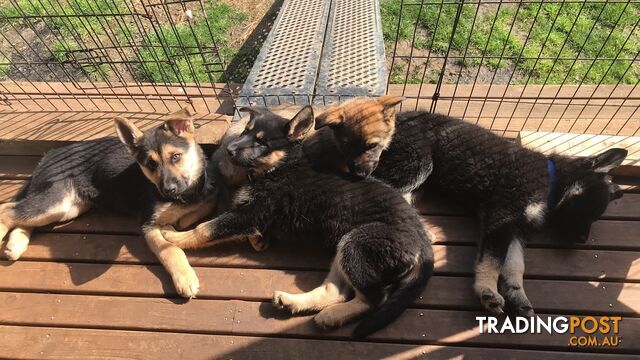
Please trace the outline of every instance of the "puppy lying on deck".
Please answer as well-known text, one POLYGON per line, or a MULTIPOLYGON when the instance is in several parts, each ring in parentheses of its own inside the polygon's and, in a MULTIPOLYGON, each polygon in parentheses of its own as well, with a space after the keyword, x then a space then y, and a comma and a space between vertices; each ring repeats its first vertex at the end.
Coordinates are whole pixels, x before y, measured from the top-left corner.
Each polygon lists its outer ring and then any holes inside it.
POLYGON ((474 288, 484 307, 492 313, 501 313, 505 310, 514 315, 533 316, 533 308, 523 289, 524 247, 533 229, 549 224, 555 226, 567 240, 585 242, 591 225, 605 210, 609 202, 622 196, 622 191, 611 180, 607 173, 621 164, 628 152, 623 149, 612 149, 591 157, 573 158, 557 155, 547 156, 525 148, 478 126, 450 117, 421 111, 400 113, 397 117, 380 106, 376 100, 362 98, 346 102, 321 114, 316 121, 316 128, 328 126, 333 130, 339 146, 347 156, 349 172, 359 176, 372 176, 407 194, 425 191, 434 191, 457 200, 477 212, 483 226, 483 230, 477 262, 474 288), (385 117, 386 131, 378 131, 374 135, 361 130, 379 122, 381 117, 385 117))
POLYGON ((17 260, 26 251, 31 233, 34 228, 71 220, 94 207, 101 207, 120 212, 139 214, 144 238, 170 274, 180 296, 191 298, 195 296, 199 288, 199 282, 183 251, 167 242, 161 236, 159 227, 168 224, 185 227, 211 212, 217 196, 215 183, 203 152, 194 139, 194 129, 189 111, 184 109, 168 116, 166 121, 158 127, 142 132, 126 119, 120 118, 115 119, 116 128, 119 138, 109 137, 75 144, 52 150, 45 155, 34 171, 32 178, 19 192, 13 202, 0 205, 0 240, 9 232, 5 253, 8 259, 17 260))
POLYGON ((294 313, 313 311, 319 312, 314 321, 322 327, 336 327, 367 314, 355 329, 354 336, 363 337, 387 325, 403 312, 422 291, 433 271, 433 257, 430 238, 423 228, 413 207, 406 202, 399 193, 378 181, 369 179, 359 180, 316 170, 303 153, 301 142, 314 125, 313 111, 308 105, 290 120, 274 114, 265 109, 248 109, 252 114, 242 134, 226 146, 234 165, 247 169, 253 178, 252 182, 241 187, 233 197, 235 204, 233 209, 187 232, 163 231, 164 238, 182 248, 197 248, 240 237, 266 235, 274 238, 311 239, 322 242, 335 249, 337 253, 330 272, 323 285, 305 294, 291 294, 275 291, 273 303, 294 313))

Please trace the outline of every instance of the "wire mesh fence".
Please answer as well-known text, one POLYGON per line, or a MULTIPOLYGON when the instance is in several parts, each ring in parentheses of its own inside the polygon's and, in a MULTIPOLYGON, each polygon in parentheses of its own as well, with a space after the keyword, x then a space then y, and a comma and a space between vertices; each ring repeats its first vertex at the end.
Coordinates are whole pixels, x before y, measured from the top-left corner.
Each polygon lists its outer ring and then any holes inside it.
POLYGON ((640 4, 635 0, 550 0, 517 1, 513 0, 441 0, 409 1, 381 0, 385 41, 387 45, 389 74, 389 91, 404 95, 411 100, 404 103, 405 108, 423 108, 460 117, 503 132, 522 130, 603 133, 613 135, 637 135, 640 128, 639 98, 640 64, 640 4))
MULTIPOLYGON (((381 19, 389 74, 387 92, 406 96, 402 110, 422 108, 463 118, 506 134, 527 130, 637 136, 640 130, 640 28, 640 0, 380 0, 381 19)), ((247 74, 228 76, 237 70, 235 55, 225 44, 229 23, 241 20, 243 15, 234 10, 233 1, 174 0, 0 0, 0 111, 4 113, 43 111, 84 111, 162 113, 189 104, 201 112, 233 114, 234 96, 247 74)), ((278 97, 277 103, 305 97, 309 102, 325 104, 325 99, 313 93, 278 97)), ((349 98, 332 96, 332 100, 349 98)))
POLYGON ((1 42, 0 47, 0 87, 4 104, 15 110, 85 110, 167 112, 171 106, 197 101, 209 112, 217 111, 218 100, 228 95, 228 88, 221 84, 225 79, 225 68, 218 44, 221 24, 212 16, 219 13, 221 4, 201 1, 53 0, 7 0, 0 7, 1 42))

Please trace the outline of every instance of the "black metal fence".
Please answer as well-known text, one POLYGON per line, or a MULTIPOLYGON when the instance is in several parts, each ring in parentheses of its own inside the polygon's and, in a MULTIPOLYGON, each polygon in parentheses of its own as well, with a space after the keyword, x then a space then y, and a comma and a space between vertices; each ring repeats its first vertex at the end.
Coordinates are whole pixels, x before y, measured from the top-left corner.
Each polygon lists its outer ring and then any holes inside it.
MULTIPOLYGON (((464 118, 505 133, 524 130, 637 135, 640 130, 640 27, 640 0, 380 0, 389 75, 388 92, 406 96, 403 109, 423 108, 464 118)), ((196 104, 207 112, 232 112, 233 94, 242 77, 228 78, 226 64, 234 61, 220 44, 225 27, 216 16, 233 6, 233 1, 172 0, 0 0, 0 111, 54 110, 59 111, 94 110, 162 113, 175 105, 196 104)))
POLYGON ((172 1, 156 0, 133 1, 127 0, 7 0, 0 4, 0 90, 4 105, 12 110, 97 110, 163 112, 169 109, 168 105, 190 103, 199 98, 209 113, 217 111, 216 100, 226 96, 227 88, 220 84, 225 81, 225 65, 219 50, 215 21, 216 7, 224 4, 193 0, 172 1))
POLYGON ((461 117, 501 131, 534 130, 601 133, 616 135, 637 135, 640 128, 640 90, 638 86, 640 79, 640 3, 636 0, 435 0, 417 1, 381 0, 382 16, 388 55, 389 91, 403 94, 411 100, 404 104, 405 108, 423 108, 461 117))

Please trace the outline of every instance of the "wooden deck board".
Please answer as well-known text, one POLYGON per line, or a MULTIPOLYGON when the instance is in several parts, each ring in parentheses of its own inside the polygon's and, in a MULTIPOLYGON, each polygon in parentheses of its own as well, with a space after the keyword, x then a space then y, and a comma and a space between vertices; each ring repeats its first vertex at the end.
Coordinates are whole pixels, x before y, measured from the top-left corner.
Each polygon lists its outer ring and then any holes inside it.
MULTIPOLYGON (((436 198, 427 198, 420 203, 425 226, 435 234, 436 274, 422 295, 397 322, 363 342, 352 342, 348 336, 352 327, 327 332, 316 327, 309 316, 291 318, 275 310, 269 302, 273 290, 306 291, 320 284, 328 268, 331 255, 323 250, 279 242, 263 253, 256 253, 246 244, 231 244, 188 254, 202 285, 199 298, 188 302, 178 298, 167 274, 139 235, 135 219, 95 210, 74 221, 42 230, 34 235, 31 245, 20 262, 0 261, 0 345, 3 349, 2 357, 19 358, 49 357, 64 358, 121 357, 144 358, 287 358, 304 356, 308 359, 374 357, 412 358, 419 357, 446 358, 460 356, 467 358, 603 358, 602 349, 567 348, 567 336, 531 335, 479 335, 475 315, 484 315, 472 290, 472 274, 479 228, 476 221, 456 206, 436 198)), ((571 246, 557 244, 545 233, 536 236, 526 254, 525 288, 540 315, 623 315, 622 336, 627 340, 609 351, 623 358, 628 354, 640 354, 640 343, 631 340, 640 337, 640 221, 640 195, 633 190, 634 178, 622 178, 628 185, 625 196, 613 204, 602 219, 594 224, 588 243, 571 246)), ((27 180, 39 156, 0 155, 0 201, 8 201, 27 180)))
POLYGON ((0 179, 26 179, 30 178, 32 172, 42 157, 36 156, 22 156, 0 155, 0 179))
MULTIPOLYGON (((565 249, 549 249, 533 248, 528 250, 525 262, 527 269, 527 276, 536 277, 596 280, 629 280, 640 281, 640 263, 634 261, 640 257, 640 251, 630 251, 565 249)), ((146 247, 141 238, 98 235, 92 236, 87 235, 75 236, 59 234, 55 236, 48 236, 46 242, 36 238, 23 258, 27 260, 86 261, 98 261, 108 263, 132 263, 157 264, 158 260, 146 247), (57 237, 65 241, 54 241, 57 237)), ((328 269, 332 255, 317 248, 317 254, 312 260, 305 256, 308 250, 303 246, 286 243, 277 243, 270 251, 262 253, 251 253, 249 245, 218 246, 213 257, 211 251, 205 250, 188 253, 189 261, 195 266, 218 267, 216 266, 287 269, 316 270, 328 269)), ((448 245, 434 245, 435 271, 442 274, 467 275, 473 272, 476 248, 472 246, 448 245)))
MULTIPOLYGON (((168 86, 156 93, 156 87, 142 86, 111 88, 105 84, 35 83, 20 83, 2 82, 3 89, 10 97, 11 105, 0 112, 0 121, 13 125, 0 130, 0 140, 45 140, 52 141, 85 140, 114 134, 111 119, 115 116, 127 116, 143 126, 153 124, 163 115, 191 103, 198 115, 198 139, 204 143, 216 143, 226 128, 225 122, 231 119, 233 108, 228 95, 216 96, 225 86, 233 95, 238 87, 215 84, 215 89, 168 86), (33 94, 40 95, 34 99, 33 94)), ((547 131, 632 136, 640 130, 640 115, 637 111, 640 88, 632 85, 565 85, 561 86, 549 85, 542 87, 538 85, 466 85, 444 84, 439 89, 439 99, 434 111, 466 119, 515 138, 519 131, 547 131)), ((431 97, 437 86, 433 84, 390 85, 388 93, 407 97, 402 106, 402 110, 429 109, 433 101, 431 97)))
MULTIPOLYGON (((138 223, 135 219, 95 209, 76 220, 46 229, 41 229, 34 236, 37 245, 39 241, 55 241, 64 244, 65 239, 69 239, 71 249, 78 245, 73 234, 81 234, 85 237, 90 239, 97 235, 112 234, 123 235, 135 235, 139 233, 138 223), (68 236, 55 236, 56 233, 72 234, 68 236), (53 236, 53 240, 46 239, 53 236)), ((640 221, 600 220, 592 225, 589 242, 582 244, 572 244, 573 247, 588 249, 631 250, 640 250, 639 245, 634 241, 640 228, 640 221)), ((422 220, 424 225, 436 238, 434 244, 443 245, 476 245, 480 229, 476 219, 471 217, 451 216, 423 215, 422 220)), ((558 241, 551 235, 544 233, 540 233, 535 235, 530 243, 531 247, 541 247, 545 248, 562 247, 568 245, 558 241)), ((118 243, 122 238, 113 238, 112 242, 118 243)), ((110 241, 101 240, 107 245, 110 241)), ((82 243, 91 245, 92 241, 82 243)), ((132 242, 126 242, 128 247, 132 242)), ((105 235, 102 239, 110 237, 105 235)))
MULTIPOLYGON (((177 296, 169 277, 159 265, 133 265, 82 263, 56 263, 36 261, 22 261, 11 265, 0 263, 5 268, 0 277, 0 291, 45 292, 65 294, 80 294, 151 297, 177 296)), ((538 310, 565 314, 587 313, 635 315, 640 312, 640 284, 625 282, 549 280, 525 279, 525 285, 528 295, 538 310)), ((304 270, 290 270, 195 267, 202 286, 198 299, 237 299, 251 301, 269 301, 274 290, 293 292, 307 291, 321 284, 326 275, 326 271, 304 270)), ((436 275, 430 281, 421 298, 416 300, 412 307, 421 308, 481 310, 472 288, 473 277, 447 276, 436 275)))
MULTIPOLYGON (((322 330, 314 324, 311 316, 284 317, 281 311, 273 307, 271 303, 239 300, 193 300, 179 304, 169 299, 132 297, 121 297, 1 292, 0 297, 4 308, 0 315, 0 322, 7 325, 20 325, 24 324, 53 327, 78 327, 95 328, 223 334, 234 334, 247 336, 270 335, 328 339, 349 339, 353 324, 331 331, 322 330)), ((461 343, 489 346, 510 346, 544 349, 564 349, 568 340, 561 336, 545 334, 478 334, 476 317, 480 312, 457 310, 408 309, 393 323, 386 328, 372 335, 369 340, 390 342, 407 341, 422 343, 456 344, 461 343), (474 336, 468 336, 468 332, 475 332, 474 336)), ((640 318, 626 318, 623 323, 626 339, 634 339, 640 336, 640 318)), ((616 351, 640 352, 640 343, 633 341, 623 341, 616 351)))
POLYGON ((537 132, 522 131, 519 135, 518 139, 523 146, 540 152, 546 154, 560 154, 568 156, 593 156, 611 148, 622 148, 628 150, 628 154, 620 166, 615 170, 616 174, 621 174, 635 176, 640 175, 640 137, 585 134, 580 134, 537 132))
POLYGON ((546 360, 591 359, 620 360, 635 359, 634 355, 621 355, 576 353, 469 347, 397 344, 366 342, 349 342, 330 340, 298 339, 175 333, 136 331, 14 326, 0 326, 0 346, 3 350, 3 355, 15 359, 28 359, 45 357, 83 360, 90 359, 118 358, 125 354, 127 358, 155 360, 173 360, 179 358, 198 360, 208 360, 213 358, 228 359, 249 359, 253 358, 283 360, 298 358, 314 360, 342 358, 353 359, 365 356, 373 358, 413 359, 426 356, 430 359, 441 359, 462 358, 466 359, 513 358, 546 360))

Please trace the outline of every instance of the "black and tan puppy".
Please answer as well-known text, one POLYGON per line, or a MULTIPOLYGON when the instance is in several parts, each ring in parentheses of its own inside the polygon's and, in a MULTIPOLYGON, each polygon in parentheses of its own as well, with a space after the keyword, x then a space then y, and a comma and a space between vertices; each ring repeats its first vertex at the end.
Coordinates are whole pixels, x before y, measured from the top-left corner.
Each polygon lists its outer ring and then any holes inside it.
POLYGON ((235 238, 259 234, 278 239, 313 239, 325 243, 337 251, 330 273, 322 286, 303 294, 274 293, 273 303, 294 313, 312 311, 319 312, 314 319, 321 327, 336 327, 364 315, 369 314, 355 329, 354 336, 365 336, 383 327, 395 319, 419 294, 432 274, 433 260, 429 237, 425 232, 414 209, 394 190, 377 180, 346 178, 329 173, 317 172, 304 156, 300 142, 313 127, 314 119, 311 107, 305 107, 289 121, 264 109, 251 109, 251 118, 242 134, 226 147, 235 165, 246 168, 253 176, 252 182, 240 188, 235 197, 235 208, 187 232, 163 232, 166 239, 183 248, 196 248, 235 238))
POLYGON ((102 207, 121 212, 137 213, 141 215, 142 232, 148 244, 171 275, 179 295, 186 297, 195 297, 199 287, 199 282, 183 251, 162 239, 159 227, 168 224, 184 227, 209 213, 214 203, 214 185, 207 173, 207 162, 200 147, 194 140, 191 114, 184 109, 168 116, 161 126, 142 132, 126 119, 120 118, 115 119, 118 138, 110 137, 75 144, 49 151, 37 166, 29 183, 19 192, 14 201, 0 206, 0 240, 9 232, 5 253, 10 260, 17 260, 27 248, 32 229, 73 219, 95 206, 102 207))
POLYGON ((623 149, 611 149, 593 157, 573 158, 557 155, 547 156, 525 148, 478 126, 451 117, 423 112, 406 112, 393 116, 374 99, 357 99, 328 110, 317 118, 316 127, 331 126, 344 152, 350 154, 348 167, 354 175, 373 176, 406 194, 427 189, 458 200, 479 214, 483 227, 483 231, 476 268, 475 290, 485 308, 494 313, 500 313, 504 310, 517 315, 533 315, 533 308, 523 289, 524 257, 523 248, 533 229, 546 224, 556 225, 565 239, 585 242, 591 225, 605 210, 610 201, 622 196, 620 189, 611 182, 607 173, 621 164, 628 152, 623 149), (389 130, 372 134, 361 129, 374 128, 384 126, 389 130), (377 151, 392 138, 385 151, 377 151))

